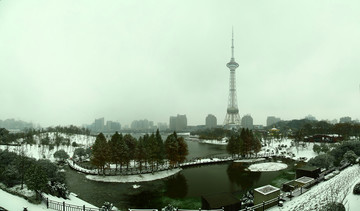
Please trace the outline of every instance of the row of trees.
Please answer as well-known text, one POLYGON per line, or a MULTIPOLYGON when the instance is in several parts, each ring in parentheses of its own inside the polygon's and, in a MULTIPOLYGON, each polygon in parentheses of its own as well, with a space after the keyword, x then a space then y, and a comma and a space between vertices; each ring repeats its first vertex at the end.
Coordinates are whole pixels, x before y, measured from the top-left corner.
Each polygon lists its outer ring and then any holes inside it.
POLYGON ((318 122, 313 122, 305 124, 293 134, 293 137, 297 140, 303 140, 305 136, 308 136, 316 134, 338 134, 344 137, 344 139, 348 139, 351 136, 358 137, 359 139, 360 135, 360 124, 358 123, 345 123, 331 124, 324 121, 320 121, 318 122))
POLYGON ((324 153, 312 158, 308 161, 308 165, 310 165, 322 168, 327 168, 327 169, 333 166, 339 166, 345 162, 350 163, 355 163, 357 158, 360 156, 360 142, 358 141, 346 141, 337 146, 333 149, 330 151, 328 150, 322 151, 326 153, 324 153))
POLYGON ((176 133, 169 135, 164 143, 158 129, 155 134, 147 134, 141 137, 137 140, 129 134, 123 135, 116 132, 108 142, 102 132, 97 136, 94 144, 91 149, 91 163, 101 170, 104 175, 105 169, 109 164, 115 164, 115 173, 120 169, 120 172, 125 165, 127 170, 128 169, 132 161, 137 164, 140 172, 145 165, 150 166, 152 170, 157 169, 161 165, 167 160, 172 167, 184 161, 185 161, 188 151, 187 145, 183 138, 184 137, 178 137, 176 133))
MULTIPOLYGON (((50 161, 45 159, 37 160, 26 156, 23 150, 19 149, 19 153, 11 152, 7 150, 0 150, 0 182, 4 183, 7 187, 11 187, 15 185, 21 185, 22 189, 25 183, 28 189, 36 191, 38 193, 44 192, 66 198, 68 194, 64 173, 58 171, 58 166, 50 161)), ((38 194, 36 196, 38 199, 38 194)))
POLYGON ((241 131, 234 134, 229 138, 227 148, 228 153, 232 155, 233 156, 237 155, 238 156, 244 156, 253 153, 257 154, 261 149, 262 146, 260 140, 255 136, 251 130, 243 128, 241 131))
MULTIPOLYGON (((19 133, 10 133, 7 129, 3 128, 0 128, 0 144, 9 144, 11 143, 16 144, 19 139, 22 138, 26 144, 35 144, 34 136, 36 135, 39 136, 44 133, 49 132, 61 133, 70 134, 77 134, 90 135, 90 130, 85 128, 78 127, 71 125, 72 126, 63 127, 61 126, 53 127, 38 129, 32 129, 34 128, 26 129, 19 133)), ((63 137, 57 135, 57 140, 59 140, 63 137)), ((48 138, 44 137, 44 142, 45 144, 48 138)))

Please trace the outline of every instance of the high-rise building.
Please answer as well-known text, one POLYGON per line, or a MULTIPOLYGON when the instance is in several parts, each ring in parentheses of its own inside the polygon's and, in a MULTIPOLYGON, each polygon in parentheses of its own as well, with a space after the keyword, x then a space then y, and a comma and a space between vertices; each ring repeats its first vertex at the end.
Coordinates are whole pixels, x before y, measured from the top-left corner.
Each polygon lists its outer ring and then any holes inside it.
POLYGON ((206 127, 210 128, 218 126, 217 125, 217 119, 214 115, 210 114, 206 117, 205 123, 206 127))
POLYGON ((248 114, 248 115, 243 116, 241 120, 241 125, 243 128, 247 128, 251 130, 254 128, 253 123, 253 117, 252 119, 251 115, 248 114))
POLYGON ((163 131, 168 129, 168 127, 167 123, 163 123, 159 122, 158 124, 157 122, 157 126, 160 131, 163 131))
POLYGON ((149 121, 146 119, 142 120, 134 120, 131 124, 131 129, 134 130, 143 130, 154 129, 153 121, 149 121))
POLYGON ((187 120, 186 115, 179 115, 179 114, 176 116, 171 116, 170 118, 169 125, 169 129, 175 131, 182 131, 186 129, 187 127, 187 120))
POLYGON ((104 124, 104 117, 97 119, 95 119, 94 126, 94 130, 99 132, 103 130, 105 125, 104 124))
POLYGON ((345 117, 341 117, 339 122, 342 123, 350 123, 352 121, 351 117, 347 116, 345 117))
POLYGON ((239 64, 235 62, 234 55, 234 44, 233 31, 232 33, 232 47, 231 45, 232 56, 230 62, 228 62, 226 66, 230 69, 230 73, 229 94, 227 111, 224 122, 224 126, 240 126, 240 121, 239 110, 237 104, 236 83, 235 71, 239 66, 239 64))
POLYGON ((267 126, 270 126, 276 123, 281 121, 281 119, 274 116, 268 116, 267 119, 267 126))
POLYGON ((116 131, 120 131, 121 129, 121 124, 118 122, 111 121, 107 121, 106 123, 106 127, 107 131, 115 132, 116 131))

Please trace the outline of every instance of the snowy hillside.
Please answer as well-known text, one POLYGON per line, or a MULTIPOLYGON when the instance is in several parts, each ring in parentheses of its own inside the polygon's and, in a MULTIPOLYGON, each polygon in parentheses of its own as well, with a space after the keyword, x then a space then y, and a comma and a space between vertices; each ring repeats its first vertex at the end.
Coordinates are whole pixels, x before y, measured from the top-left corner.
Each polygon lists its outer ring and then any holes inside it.
MULTIPOLYGON (((12 151, 18 153, 23 149, 27 157, 32 157, 36 159, 48 159, 54 162, 53 154, 57 151, 61 149, 65 150, 69 154, 70 158, 77 147, 90 147, 94 143, 96 138, 92 136, 83 135, 75 134, 67 135, 69 134, 50 132, 46 132, 48 133, 43 133, 39 135, 34 135, 33 138, 36 144, 24 144, 21 146, 14 146, 0 145, 0 149, 12 151), (45 145, 41 144, 41 140, 45 138, 49 139, 50 144, 56 142, 57 137, 61 137, 61 139, 69 143, 66 144, 63 142, 58 145, 54 145, 52 150, 50 145, 45 145), (73 145, 74 141, 77 145, 75 148, 73 145)), ((20 138, 19 142, 21 143, 24 141, 20 138)))

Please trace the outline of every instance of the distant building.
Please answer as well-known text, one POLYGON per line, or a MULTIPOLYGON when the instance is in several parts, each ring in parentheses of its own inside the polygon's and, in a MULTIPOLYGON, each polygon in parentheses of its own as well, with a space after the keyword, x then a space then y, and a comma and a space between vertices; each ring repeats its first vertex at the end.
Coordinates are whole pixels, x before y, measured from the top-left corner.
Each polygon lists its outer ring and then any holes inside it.
POLYGON ((347 116, 345 117, 341 117, 340 119, 340 123, 349 123, 353 120, 350 119, 352 118, 347 116))
POLYGON ((130 126, 132 130, 145 130, 154 129, 154 125, 153 121, 149 121, 146 119, 142 120, 134 120, 131 124, 131 126, 130 126))
POLYGON ((270 125, 276 124, 276 123, 281 121, 281 119, 274 116, 268 116, 267 119, 267 126, 272 126, 270 125))
POLYGON ((210 114, 206 117, 205 124, 205 126, 208 128, 216 127, 217 125, 217 119, 214 115, 210 114))
POLYGON ((120 131, 121 129, 121 124, 119 122, 107 121, 106 124, 106 130, 109 131, 120 131))
POLYGON ((252 130, 254 126, 253 125, 253 117, 252 119, 251 115, 246 115, 242 117, 241 121, 241 125, 243 128, 247 128, 251 130, 252 130))
POLYGON ((159 123, 161 122, 157 123, 157 126, 160 131, 163 131, 168 129, 168 124, 166 123, 159 123))
POLYGON ((306 116, 305 119, 313 121, 316 121, 316 118, 313 116, 309 114, 309 115, 306 116))
POLYGON ((97 131, 102 131, 104 128, 104 117, 97 119, 95 119, 94 126, 94 130, 97 131))
POLYGON ((179 114, 176 116, 171 116, 170 118, 169 125, 169 129, 175 131, 181 131, 186 129, 187 125, 187 120, 186 115, 179 115, 179 114))

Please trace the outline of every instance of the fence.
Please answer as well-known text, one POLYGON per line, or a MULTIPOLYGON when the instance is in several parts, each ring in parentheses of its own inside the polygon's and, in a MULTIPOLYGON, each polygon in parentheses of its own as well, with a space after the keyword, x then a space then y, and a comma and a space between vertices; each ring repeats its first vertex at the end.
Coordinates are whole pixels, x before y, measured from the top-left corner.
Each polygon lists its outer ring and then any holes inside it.
POLYGON ((273 205, 276 201, 278 205, 281 200, 282 200, 280 196, 279 197, 266 201, 263 202, 259 204, 239 210, 240 211, 247 211, 254 210, 262 208, 262 210, 265 210, 267 205, 273 205))
POLYGON ((61 211, 99 211, 103 210, 100 208, 94 208, 86 207, 85 205, 81 206, 68 204, 64 202, 59 202, 47 199, 49 198, 43 198, 44 202, 45 202, 48 209, 51 209, 61 211))
MULTIPOLYGON (((172 208, 169 210, 174 211, 224 211, 224 208, 220 209, 216 209, 206 210, 200 208, 198 209, 184 209, 172 208)), ((129 208, 128 211, 160 211, 157 209, 133 209, 129 208)), ((165 208, 161 210, 166 210, 166 208, 165 208)))

